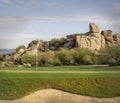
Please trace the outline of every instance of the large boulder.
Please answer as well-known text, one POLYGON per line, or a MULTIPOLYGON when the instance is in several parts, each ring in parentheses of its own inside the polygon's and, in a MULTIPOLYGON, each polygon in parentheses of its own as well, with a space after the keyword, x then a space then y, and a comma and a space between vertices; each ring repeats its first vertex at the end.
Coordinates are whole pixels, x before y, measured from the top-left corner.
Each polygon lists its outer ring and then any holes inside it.
POLYGON ((108 42, 112 43, 113 42, 112 31, 110 30, 103 30, 101 33, 104 37, 106 41, 106 43, 110 43, 108 42))
POLYGON ((27 54, 30 55, 37 55, 35 54, 43 48, 43 41, 41 40, 34 40, 29 43, 27 48, 23 55, 27 54))
POLYGON ((99 33, 100 32, 100 28, 95 24, 94 23, 90 23, 89 25, 90 33, 99 33))
POLYGON ((97 33, 91 33, 88 35, 80 35, 76 36, 76 43, 77 47, 87 48, 95 51, 99 50, 100 48, 105 46, 105 40, 103 36, 101 34, 97 33))
POLYGON ((13 56, 14 60, 15 60, 25 52, 25 49, 22 48, 20 49, 15 53, 14 54, 13 56))
POLYGON ((39 47, 43 45, 43 41, 41 40, 33 40, 30 44, 29 42, 27 49, 30 50, 39 49, 39 47))
POLYGON ((120 34, 114 34, 113 36, 113 40, 117 42, 120 42, 120 34))
POLYGON ((13 55, 11 54, 7 54, 3 56, 3 61, 7 63, 9 62, 13 62, 14 60, 13 55))

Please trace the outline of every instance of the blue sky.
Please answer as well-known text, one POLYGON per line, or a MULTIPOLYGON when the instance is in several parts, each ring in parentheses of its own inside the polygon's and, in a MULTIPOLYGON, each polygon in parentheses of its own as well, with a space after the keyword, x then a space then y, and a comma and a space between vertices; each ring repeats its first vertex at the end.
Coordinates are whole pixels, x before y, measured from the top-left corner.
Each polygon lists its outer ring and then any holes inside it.
POLYGON ((31 40, 38 39, 49 40, 52 38, 64 37, 69 34, 85 32, 89 31, 89 22, 93 22, 97 24, 101 29, 101 30, 106 29, 112 29, 113 33, 120 33, 120 0, 0 0, 0 48, 16 48, 18 45, 23 44, 27 46, 27 45, 31 40))

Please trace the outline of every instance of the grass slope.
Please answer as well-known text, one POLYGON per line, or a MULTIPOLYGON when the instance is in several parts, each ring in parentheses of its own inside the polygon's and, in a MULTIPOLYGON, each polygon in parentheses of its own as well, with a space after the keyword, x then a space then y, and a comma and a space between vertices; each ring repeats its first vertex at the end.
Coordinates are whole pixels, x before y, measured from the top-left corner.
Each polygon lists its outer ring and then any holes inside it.
POLYGON ((58 89, 65 91, 67 91, 78 94, 93 96, 98 97, 109 97, 120 96, 120 72, 119 67, 109 67, 111 68, 100 66, 71 66, 73 67, 67 66, 62 66, 58 67, 42 67, 38 68, 37 67, 38 71, 35 71, 35 68, 3 68, 0 69, 0 99, 15 99, 20 98, 33 92, 37 90, 49 88, 58 89), (43 72, 43 68, 45 69, 43 72), (84 67, 84 71, 83 69, 84 67))

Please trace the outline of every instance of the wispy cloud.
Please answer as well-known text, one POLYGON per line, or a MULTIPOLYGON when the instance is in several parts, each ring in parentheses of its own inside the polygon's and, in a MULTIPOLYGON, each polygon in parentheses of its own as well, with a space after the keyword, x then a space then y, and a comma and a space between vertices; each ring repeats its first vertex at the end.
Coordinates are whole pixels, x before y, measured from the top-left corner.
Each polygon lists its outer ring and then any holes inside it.
MULTIPOLYGON (((70 32, 68 28, 66 28, 66 30, 61 27, 63 25, 59 25, 59 28, 56 28, 54 25, 58 23, 70 25, 74 24, 74 23, 82 25, 83 24, 89 24, 89 22, 93 22, 99 25, 106 26, 111 27, 109 28, 113 27, 113 29, 118 30, 118 29, 120 26, 120 19, 116 21, 116 20, 110 18, 105 16, 50 16, 31 16, 27 17, 0 17, 0 36, 3 37, 12 37, 17 36, 19 38, 31 38, 44 37, 44 33, 49 35, 50 33, 53 34, 57 34, 57 35, 61 33, 64 34, 63 32, 68 33, 66 32, 70 32), (53 23, 55 24, 51 25, 53 26, 53 28, 49 25, 53 23), (43 34, 43 35, 39 35, 39 34, 43 34), (44 27, 42 26, 43 24, 44 26, 44 27), (51 27, 50 29, 48 28, 51 27)), ((83 31, 78 31, 81 32, 83 31)), ((76 28, 78 28, 77 26, 76 28)))
MULTIPOLYGON (((52 34, 57 34, 57 35, 61 33, 61 34, 65 34, 63 32, 70 32, 67 28, 63 30, 61 28, 59 24, 59 28, 55 29, 54 30, 55 26, 51 25, 54 27, 50 29, 49 30, 50 24, 48 23, 52 23, 56 24, 60 22, 61 24, 62 22, 64 26, 65 22, 68 26, 68 24, 71 25, 74 23, 79 24, 89 24, 89 22, 93 22, 99 25, 105 26, 109 26, 118 27, 112 29, 118 29, 120 26, 120 20, 116 20, 103 16, 71 16, 51 16, 53 17, 47 16, 31 16, 29 17, 0 17, 0 36, 3 37, 7 37, 9 38, 17 36, 19 38, 33 38, 42 37, 43 39, 44 35, 44 34, 48 34, 49 36, 50 32, 52 34), (46 24, 44 28, 42 28, 42 23, 44 26, 44 22, 46 24), (43 35, 39 35, 39 34, 43 34, 43 35), (62 30, 62 32, 60 31, 62 30)), ((80 31, 78 32, 83 32, 81 31, 80 31)))
POLYGON ((80 22, 85 23, 94 22, 99 24, 108 25, 120 25, 120 18, 118 21, 114 20, 111 20, 109 17, 105 16, 37 16, 21 17, 11 17, 7 16, 9 17, 0 17, 0 25, 5 24, 14 24, 18 25, 19 24, 23 24, 29 22, 36 21, 40 22, 38 21, 45 21, 60 22, 80 22))
POLYGON ((7 5, 11 5, 13 2, 13 0, 0 0, 0 3, 7 4, 7 5))

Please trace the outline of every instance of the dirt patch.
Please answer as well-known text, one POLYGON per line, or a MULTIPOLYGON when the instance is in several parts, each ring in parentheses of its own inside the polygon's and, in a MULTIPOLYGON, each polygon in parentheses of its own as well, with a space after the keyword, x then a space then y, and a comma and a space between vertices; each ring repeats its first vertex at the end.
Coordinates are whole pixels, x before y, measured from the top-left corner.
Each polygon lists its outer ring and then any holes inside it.
POLYGON ((86 96, 78 95, 66 92, 65 92, 58 90, 51 89, 47 89, 45 90, 40 90, 33 93, 20 99, 14 100, 0 100, 0 103, 120 103, 120 97, 108 98, 99 98, 86 96))

